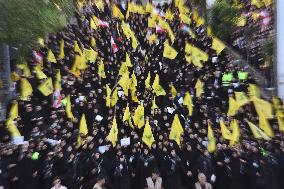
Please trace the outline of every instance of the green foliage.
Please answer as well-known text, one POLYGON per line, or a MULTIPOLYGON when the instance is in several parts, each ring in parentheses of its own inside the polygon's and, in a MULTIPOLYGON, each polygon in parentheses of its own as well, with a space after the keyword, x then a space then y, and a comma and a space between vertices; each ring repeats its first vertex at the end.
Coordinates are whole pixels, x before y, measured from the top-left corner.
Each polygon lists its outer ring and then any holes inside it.
POLYGON ((227 42, 231 34, 236 28, 236 24, 240 16, 240 12, 236 9, 231 6, 226 0, 217 0, 213 5, 209 12, 209 23, 211 26, 214 34, 218 37, 227 42))
POLYGON ((53 33, 64 27, 68 19, 72 16, 75 9, 75 5, 73 0, 0 0, 0 5, 1 9, 0 14, 0 43, 6 43, 10 45, 19 45, 25 48, 29 49, 35 46, 38 37, 43 37, 50 33, 53 33))
POLYGON ((266 57, 267 56, 272 57, 274 54, 274 38, 270 39, 268 39, 265 44, 263 48, 263 51, 266 57))

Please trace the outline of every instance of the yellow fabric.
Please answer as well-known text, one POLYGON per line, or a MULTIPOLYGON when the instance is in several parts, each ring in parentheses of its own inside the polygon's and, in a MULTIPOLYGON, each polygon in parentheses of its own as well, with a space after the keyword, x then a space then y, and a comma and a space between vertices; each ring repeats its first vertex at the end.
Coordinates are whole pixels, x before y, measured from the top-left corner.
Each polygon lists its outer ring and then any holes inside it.
POLYGON ((232 134, 230 130, 226 127, 222 119, 220 122, 221 133, 223 138, 229 140, 233 139, 232 138, 232 134))
POLYGON ((180 20, 184 23, 190 25, 191 24, 191 20, 190 17, 185 14, 180 14, 180 20))
POLYGON ((56 72, 56 76, 54 85, 54 89, 61 90, 61 76, 60 69, 57 69, 56 72))
POLYGON ((145 81, 145 85, 146 89, 150 89, 151 87, 150 83, 151 77, 150 72, 149 70, 148 75, 145 81))
POLYGON ((175 39, 174 33, 173 32, 170 26, 165 20, 159 19, 159 25, 168 32, 171 42, 172 43, 174 43, 175 39))
POLYGON ((227 114, 227 116, 234 116, 237 112, 239 108, 239 106, 235 99, 233 97, 229 97, 229 106, 227 114))
POLYGON ((46 79, 47 77, 41 69, 42 69, 40 65, 38 65, 34 67, 35 72, 37 80, 38 79, 46 79))
POLYGON ((86 121, 85 114, 83 113, 80 120, 79 129, 79 134, 87 135, 88 133, 88 129, 86 121))
POLYGON ((156 95, 157 96, 165 96, 166 94, 166 92, 165 91, 159 83, 159 76, 160 75, 156 74, 155 79, 152 86, 153 90, 153 91, 156 95))
POLYGON ((106 78, 106 77, 104 69, 104 64, 101 60, 98 64, 98 75, 102 78, 106 78))
POLYGON ((133 67, 133 65, 132 64, 129 56, 127 52, 126 54, 126 58, 125 62, 128 67, 133 67))
POLYGON ((235 98, 238 105, 240 107, 249 103, 250 103, 250 101, 244 92, 235 92, 235 98))
POLYGON ((90 18, 90 26, 91 30, 97 30, 98 26, 98 21, 96 17, 94 16, 90 18))
POLYGON ((281 116, 277 116, 277 118, 279 129, 280 131, 284 132, 284 122, 282 117, 281 116))
POLYGON ((13 120, 17 118, 18 116, 18 102, 17 101, 13 103, 10 110, 9 114, 9 118, 13 120))
POLYGON ((116 146, 116 143, 118 139, 118 131, 116 119, 115 114, 114 116, 112 126, 109 133, 107 137, 108 140, 112 143, 113 147, 116 146))
POLYGON ((209 57, 207 53, 196 47, 188 43, 186 43, 185 48, 185 53, 189 55, 190 55, 190 57, 186 55, 186 60, 188 63, 192 63, 196 66, 201 68, 202 66, 203 68, 202 62, 204 62, 208 61, 209 57))
POLYGON ((53 53, 50 49, 48 49, 47 60, 49 62, 53 63, 57 63, 57 61, 54 54, 53 53))
POLYGON ((43 38, 39 37, 41 38, 38 38, 38 43, 41 48, 45 47, 45 43, 43 38))
POLYGON ((111 98, 111 107, 114 107, 116 104, 118 100, 118 92, 117 87, 113 92, 111 98))
POLYGON ((236 25, 240 27, 242 27, 246 25, 247 21, 246 17, 244 16, 240 16, 237 20, 237 21, 236 25))
POLYGON ((273 110, 272 106, 269 102, 262 99, 256 97, 252 97, 251 100, 253 101, 256 111, 260 117, 261 112, 265 117, 265 118, 270 119, 272 119, 274 117, 273 114, 273 110))
POLYGON ((198 79, 195 86, 196 93, 196 97, 200 97, 204 91, 203 90, 203 86, 204 86, 203 82, 200 81, 200 79, 198 79))
POLYGON ((175 99, 176 95, 177 97, 177 92, 173 84, 171 84, 171 90, 170 88, 171 93, 175 99))
POLYGON ((192 98, 189 92, 186 92, 185 95, 183 103, 183 105, 187 107, 189 114, 189 116, 192 116, 193 111, 192 98))
POLYGON ((156 41, 157 40, 157 36, 154 34, 151 35, 147 38, 150 43, 152 43, 156 41))
POLYGON ((251 5, 253 5, 257 7, 257 8, 261 8, 263 5, 262 1, 260 0, 251 0, 251 5))
POLYGON ((111 90, 108 84, 106 86, 106 106, 109 107, 110 107, 111 103, 111 90))
POLYGON ((230 124, 230 125, 232 129, 232 137, 230 141, 230 145, 233 146, 238 142, 239 142, 240 134, 240 130, 237 120, 234 119, 230 124))
POLYGON ((153 134, 151 130, 151 127, 149 123, 149 121, 147 118, 146 123, 144 129, 142 140, 148 147, 149 148, 151 148, 152 143, 155 141, 153 134))
POLYGON ((207 136, 208 140, 208 144, 207 148, 208 152, 212 153, 212 152, 216 151, 216 142, 215 140, 214 133, 210 124, 209 122, 208 125, 208 132, 207 136))
POLYGON ((273 2, 273 0, 262 0, 264 4, 266 7, 270 6, 273 2))
POLYGON ((128 102, 124 112, 123 119, 123 123, 125 121, 129 121, 131 119, 131 115, 129 105, 129 104, 128 102))
POLYGON ((180 147, 181 143, 181 138, 182 134, 184 131, 179 119, 178 114, 175 114, 171 129, 169 136, 169 139, 175 141, 176 141, 176 142, 180 147))
POLYGON ((163 57, 165 57, 172 60, 175 59, 178 53, 174 48, 169 45, 167 41, 164 43, 164 46, 163 57))
POLYGON ((15 71, 11 73, 11 79, 14 83, 15 82, 20 80, 20 77, 15 71))
POLYGON ((26 78, 22 78, 21 81, 20 86, 21 92, 20 90, 21 100, 26 101, 28 96, 30 96, 32 94, 33 90, 31 85, 27 79, 26 78))
POLYGON ((92 48, 95 48, 96 44, 96 41, 94 37, 92 35, 90 42, 92 48))
POLYGON ((154 99, 156 99, 155 95, 152 101, 152 104, 151 109, 153 110, 159 108, 156 104, 156 100, 154 99))
POLYGON ((249 84, 248 91, 249 96, 251 97, 255 97, 260 98, 260 91, 257 85, 253 84, 249 84))
POLYGON ((94 1, 97 8, 101 11, 103 10, 105 5, 104 6, 104 1, 102 0, 96 0, 94 1))
POLYGON ((136 95, 136 91, 137 81, 136 76, 133 71, 133 75, 132 73, 131 78, 130 87, 132 99, 134 102, 138 102, 138 99, 136 95))
POLYGON ((213 48, 216 52, 218 56, 223 50, 224 50, 226 46, 222 41, 215 37, 213 37, 212 42, 212 50, 213 48))
POLYGON ((118 18, 122 20, 124 19, 124 16, 120 10, 116 5, 113 5, 112 13, 114 18, 118 18))
POLYGON ((60 52, 58 57, 60 58, 58 59, 63 59, 65 57, 64 48, 64 40, 61 40, 60 43, 60 52))
POLYGON ((128 92, 130 85, 130 81, 129 74, 128 72, 124 74, 120 79, 118 83, 122 88, 124 92, 124 95, 127 96, 128 96, 128 92))
POLYGON ((270 140, 269 136, 268 136, 260 129, 255 125, 252 123, 248 121, 248 125, 250 128, 253 134, 254 138, 259 139, 261 139, 270 140))
POLYGON ((212 37, 213 36, 212 31, 212 30, 211 26, 208 26, 207 29, 207 36, 212 37))
POLYGON ((79 46, 77 41, 74 42, 74 48, 73 46, 74 52, 79 53, 79 55, 82 55, 82 52, 79 46))
POLYGON ((30 77, 31 76, 31 72, 26 62, 25 61, 22 63, 17 65, 17 69, 18 68, 22 70, 22 75, 25 77, 30 77))
POLYGON ((165 18, 168 20, 172 21, 174 19, 174 15, 171 11, 170 9, 167 9, 165 14, 165 18))
POLYGON ((71 106, 72 108, 71 102, 70 95, 67 96, 67 101, 65 109, 66 114, 67 118, 73 121, 75 119, 71 109, 72 109, 71 106))
POLYGON ((12 138, 21 136, 21 135, 18 129, 15 124, 14 124, 12 119, 10 118, 8 119, 7 119, 6 123, 7 129, 10 134, 12 138))
POLYGON ((126 74, 130 71, 128 71, 128 67, 126 63, 127 62, 123 62, 120 67, 119 71, 119 75, 122 76, 125 74, 126 74))
POLYGON ((45 96, 47 96, 53 93, 53 85, 52 80, 53 79, 49 78, 47 79, 38 86, 38 90, 45 96))
POLYGON ((152 17, 148 17, 148 28, 155 28, 156 24, 156 22, 152 17))
POLYGON ((86 49, 84 50, 85 58, 86 60, 91 62, 95 62, 97 57, 98 53, 91 48, 90 49, 86 49))
POLYGON ((261 114, 260 112, 259 117, 259 126, 267 135, 268 136, 271 138, 275 137, 274 136, 274 132, 271 127, 268 121, 262 112, 261 114))
POLYGON ((137 107, 137 108, 134 113, 133 120, 134 124, 140 129, 144 126, 145 123, 144 118, 144 107, 142 103, 137 107))

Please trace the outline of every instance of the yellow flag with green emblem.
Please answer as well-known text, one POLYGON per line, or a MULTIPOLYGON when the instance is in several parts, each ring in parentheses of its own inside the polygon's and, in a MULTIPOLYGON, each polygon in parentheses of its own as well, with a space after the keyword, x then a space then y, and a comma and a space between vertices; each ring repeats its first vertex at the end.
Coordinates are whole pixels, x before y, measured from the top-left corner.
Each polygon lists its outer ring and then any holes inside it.
POLYGON ((235 92, 235 98, 238 105, 240 107, 249 103, 250 103, 250 101, 244 92, 235 92))
POLYGON ((136 109, 134 113, 133 120, 134 124, 140 129, 144 126, 145 122, 144 117, 144 107, 142 103, 136 108, 136 109))
POLYGON ((156 95, 157 96, 165 96, 166 94, 166 92, 165 91, 159 83, 159 76, 160 75, 156 74, 155 79, 152 86, 153 90, 153 91, 156 95))
POLYGON ((227 116, 234 116, 237 112, 239 108, 239 106, 235 99, 233 97, 229 97, 229 106, 227 114, 227 116))
POLYGON ((178 114, 175 114, 171 129, 169 137, 170 140, 176 141, 176 142, 180 147, 181 143, 181 138, 184 131, 179 119, 178 114))
POLYGON ((124 19, 124 16, 118 7, 114 4, 113 6, 112 13, 112 14, 114 18, 118 18, 122 20, 124 19))
POLYGON ((102 78, 106 78, 106 77, 104 69, 104 65, 103 61, 100 61, 98 64, 98 75, 102 78))
POLYGON ((226 46, 222 41, 215 37, 213 37, 212 42, 212 50, 213 48, 216 52, 218 56, 223 50, 224 50, 226 46))
POLYGON ((225 139, 230 140, 232 139, 232 134, 230 130, 226 127, 224 121, 222 120, 220 120, 220 125, 222 137, 225 139))
POLYGON ((53 85, 52 80, 53 79, 49 78, 47 79, 38 86, 38 90, 45 96, 47 96, 53 93, 53 85))
POLYGON ((57 61, 54 54, 53 53, 49 48, 48 50, 47 57, 47 61, 53 63, 57 63, 57 61))
POLYGON ((151 130, 151 127, 149 123, 149 121, 147 118, 146 123, 144 129, 142 140, 148 147, 149 148, 151 148, 152 143, 155 141, 153 134, 151 130))
POLYGON ((248 123, 247 121, 248 125, 250 128, 254 137, 254 138, 258 139, 262 139, 269 140, 272 139, 265 133, 255 125, 252 123, 248 121, 248 123))
POLYGON ((64 46, 64 42, 63 38, 60 42, 60 52, 58 57, 60 58, 58 59, 63 59, 65 57, 64 46))
POLYGON ((71 120, 72 121, 75 119, 73 113, 72 112, 72 108, 70 96, 69 94, 67 97, 67 100, 65 110, 67 118, 71 120))
POLYGON ((268 121, 262 112, 259 114, 259 125, 260 129, 261 129, 271 138, 275 137, 274 136, 274 132, 271 127, 268 121))
POLYGON ((189 92, 186 92, 185 95, 183 103, 183 105, 187 107, 188 111, 188 115, 191 116, 192 116, 193 111, 192 98, 189 92))
POLYGON ((175 59, 178 53, 174 48, 170 46, 168 42, 166 41, 164 44, 163 58, 164 57, 172 60, 175 59))
POLYGON ((10 118, 13 120, 17 118, 18 116, 18 103, 16 100, 12 105, 10 109, 9 115, 9 119, 10 118))
POLYGON ((10 118, 8 118, 6 122, 6 127, 12 138, 18 137, 22 136, 21 135, 18 129, 15 124, 14 124, 12 119, 10 118))
POLYGON ((216 152, 216 143, 214 135, 214 133, 211 126, 209 122, 208 123, 208 132, 207 136, 208 140, 208 144, 207 148, 208 152, 213 153, 215 150, 216 152))
POLYGON ((109 133, 107 137, 108 140, 112 143, 113 147, 116 146, 116 143, 118 139, 118 131, 116 119, 115 114, 114 116, 112 126, 109 133))
POLYGON ((21 92, 20 90, 21 100, 26 101, 28 96, 30 96, 32 94, 33 90, 31 85, 27 79, 26 78, 22 78, 21 81, 20 86, 21 92))

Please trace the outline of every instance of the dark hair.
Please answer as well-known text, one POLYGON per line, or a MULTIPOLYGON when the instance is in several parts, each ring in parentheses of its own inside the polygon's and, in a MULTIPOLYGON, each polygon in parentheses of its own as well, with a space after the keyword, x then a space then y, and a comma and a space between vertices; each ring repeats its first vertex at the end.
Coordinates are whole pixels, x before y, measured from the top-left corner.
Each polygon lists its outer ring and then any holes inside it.
POLYGON ((97 180, 98 181, 103 180, 101 179, 105 179, 105 176, 103 174, 99 174, 101 175, 98 175, 97 180))
POLYGON ((160 171, 156 168, 154 169, 153 169, 152 173, 155 174, 160 175, 160 171))

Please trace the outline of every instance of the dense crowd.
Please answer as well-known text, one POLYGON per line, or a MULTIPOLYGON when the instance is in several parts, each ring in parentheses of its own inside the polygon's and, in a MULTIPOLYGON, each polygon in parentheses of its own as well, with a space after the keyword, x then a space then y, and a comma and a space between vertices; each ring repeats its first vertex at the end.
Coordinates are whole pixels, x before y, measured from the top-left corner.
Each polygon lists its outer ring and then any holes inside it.
MULTIPOLYGON (((1 123, 0 134, 1 143, 0 152, 0 188, 16 189, 61 188, 75 189, 80 188, 113 189, 144 188, 186 189, 198 188, 233 189, 280 189, 283 184, 284 170, 284 150, 283 129, 279 129, 283 118, 281 101, 274 97, 274 116, 265 115, 273 133, 264 129, 255 134, 250 124, 258 125, 260 118, 260 112, 267 112, 256 105, 261 100, 257 92, 252 93, 252 87, 257 91, 254 78, 242 67, 233 65, 234 58, 223 49, 218 52, 212 46, 212 36, 189 2, 177 6, 181 1, 176 1, 170 4, 159 5, 154 8, 148 5, 148 11, 138 5, 105 3, 99 1, 81 6, 74 20, 58 33, 49 35, 44 41, 40 41, 40 49, 33 52, 25 64, 15 67, 14 78, 17 89, 17 98, 11 102, 11 106, 18 104, 18 116, 10 116, 9 122, 1 123), (143 139, 145 123, 137 125, 134 120, 137 108, 144 106, 143 118, 150 126, 154 139, 148 146, 143 139), (204 61, 196 62, 189 60, 186 48, 187 43, 202 50, 209 58, 204 61), (241 92, 252 99, 258 99, 243 104, 233 113, 229 111, 232 107, 232 99, 236 99, 235 92, 241 92), (234 121, 238 123, 239 133, 234 140, 226 138, 221 129, 223 123, 228 126, 234 121), (149 27, 149 16, 158 20, 166 20, 172 30, 173 38, 169 29, 156 27, 149 27), (48 80, 52 77, 54 88, 53 93, 47 95, 37 87, 48 80), (170 135, 173 129, 173 119, 177 116, 182 127, 182 134, 173 139, 170 135), (15 130, 14 125, 25 141, 20 144, 11 143, 15 130), (178 52, 174 58, 166 58, 164 52, 168 44, 178 52), (122 81, 123 77, 136 84, 133 91, 133 86, 125 89, 122 81), (113 141, 110 136, 116 122, 118 139, 113 141), (135 35, 128 36, 123 25, 127 23, 135 35), (158 74, 159 92, 152 85, 158 74), (128 106, 132 119, 123 119, 128 106), (27 96, 28 83, 32 86, 33 91, 27 96), (124 63, 128 62, 127 71, 120 69, 124 63), (85 116, 87 131, 81 128, 85 116), (81 58, 85 52, 90 52, 85 61, 81 58), (129 138, 130 142, 121 144, 120 140, 129 138), (208 135, 210 127, 213 131, 213 138, 208 135), (113 7, 117 8, 121 13, 114 14, 113 7), (189 97, 192 101, 190 105, 184 103, 189 97), (184 15, 192 21, 187 22, 184 15)), ((191 60, 196 55, 191 54, 191 60)))

